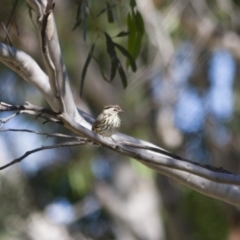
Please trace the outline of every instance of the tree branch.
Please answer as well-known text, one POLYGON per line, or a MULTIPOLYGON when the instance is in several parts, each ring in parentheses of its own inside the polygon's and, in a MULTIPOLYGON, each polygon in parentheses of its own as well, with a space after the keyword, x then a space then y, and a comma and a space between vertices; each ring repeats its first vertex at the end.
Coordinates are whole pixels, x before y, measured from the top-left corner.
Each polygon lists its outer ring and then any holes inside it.
MULTIPOLYGON (((179 156, 167 151, 168 150, 158 148, 145 145, 132 143, 130 142, 120 142, 119 144, 131 147, 140 149, 144 149, 148 150, 162 154, 165 154, 163 155, 171 157, 175 159, 176 159, 190 163, 194 164, 198 166, 208 168, 206 169, 212 170, 217 172, 221 172, 231 174, 231 173, 220 167, 221 168, 212 167, 214 166, 204 164, 200 164, 196 162, 190 161, 190 160, 179 157, 179 156)), ((238 182, 237 184, 239 184, 238 182)))
MULTIPOLYGON (((114 142, 109 138, 104 138, 90 130, 94 118, 79 110, 78 112, 74 102, 67 75, 65 66, 62 59, 53 13, 50 13, 47 19, 46 32, 45 30, 46 52, 42 54, 48 71, 49 79, 36 63, 26 54, 16 49, 0 43, 0 60, 15 71, 30 83, 39 89, 54 111, 47 112, 41 108, 27 104, 18 106, 24 106, 24 109, 10 106, 0 103, 0 111, 16 111, 47 118, 51 121, 61 123, 77 135, 85 137, 93 142, 126 156, 134 158, 143 164, 156 171, 180 182, 206 195, 240 206, 240 176, 229 173, 220 169, 213 168, 209 169, 208 167, 188 161, 180 159, 174 155, 148 142, 137 139, 123 134, 117 133, 113 138, 118 142, 114 142), (56 84, 58 93, 55 95, 53 85, 56 84), (59 103, 58 94, 61 99, 63 106, 62 110, 61 103, 59 103), (123 142, 132 143, 127 145, 121 144, 123 142)), ((41 42, 41 25, 46 5, 46 1, 26 0, 37 14, 38 30, 41 42)), ((40 148, 27 152, 23 156, 4 166, 0 170, 20 161, 27 156, 34 152, 55 147, 49 145, 48 147, 40 148)), ((74 142, 68 144, 70 145, 80 145, 87 144, 88 140, 84 142, 74 142)))
POLYGON ((44 51, 42 51, 44 62, 46 66, 49 78, 52 94, 59 103, 60 105, 60 112, 64 112, 72 118, 80 117, 77 110, 70 87, 66 67, 64 63, 62 58, 60 46, 56 27, 53 12, 53 5, 51 0, 44 0, 40 2, 36 0, 25 0, 37 14, 38 32, 40 42, 44 51))
MULTIPOLYGON (((144 149, 138 150, 122 146, 115 143, 98 135, 79 124, 75 121, 70 119, 64 115, 59 115, 64 123, 64 126, 71 130, 77 134, 84 136, 96 143, 129 157, 135 158, 145 165, 152 169, 179 181, 192 188, 204 194, 239 206, 240 192, 240 175, 231 174, 224 172, 211 170, 206 168, 203 166, 197 166, 194 162, 178 161, 180 160, 167 155, 149 151, 144 149), (197 180, 201 178, 201 182, 197 180)), ((162 149, 150 143, 140 140, 119 133, 114 136, 115 141, 120 142, 125 141, 140 144, 142 144, 162 149)))
MULTIPOLYGON (((54 118, 79 136, 83 136, 93 142, 124 155, 138 160, 145 165, 152 169, 179 181, 192 188, 207 195, 211 196, 236 205, 240 205, 240 201, 235 200, 240 198, 240 176, 238 175, 231 174, 224 170, 215 168, 210 166, 206 166, 183 159, 159 147, 147 142, 118 133, 114 135, 115 143, 109 138, 104 138, 88 129, 91 125, 87 128, 78 123, 76 119, 72 119, 66 114, 58 114, 45 109, 44 111, 53 114, 54 118)), ((81 115, 90 123, 94 121, 90 116, 80 111, 81 115)), ((38 110, 38 115, 42 108, 30 104, 26 106, 29 109, 33 109, 38 110)), ((5 108, 9 111, 9 108, 16 109, 23 108, 20 106, 13 106, 4 104, 5 108)))
POLYGON ((0 128, 2 128, 4 124, 10 120, 18 115, 23 113, 36 116, 41 118, 45 119, 45 122, 44 123, 48 122, 52 122, 62 124, 62 122, 58 119, 57 115, 58 114, 53 111, 49 109, 36 106, 28 102, 27 102, 23 105, 13 105, 2 102, 0 102, 0 112, 7 111, 16 111, 18 112, 14 114, 9 117, 2 119, 0 119, 1 124, 2 123, 0 128))
POLYGON ((0 170, 2 170, 16 163, 18 163, 20 162, 28 156, 36 152, 37 152, 50 149, 57 148, 73 146, 86 145, 88 141, 86 140, 88 139, 81 139, 80 141, 74 142, 67 142, 59 144, 52 145, 48 146, 43 146, 39 148, 34 149, 26 152, 25 154, 20 157, 16 159, 15 159, 9 163, 4 165, 0 167, 0 170))
POLYGON ((4 118, 1 119, 0 117, 0 124, 1 122, 0 129, 4 126, 5 122, 6 123, 10 120, 15 117, 20 113, 18 112, 15 113, 8 117, 4 118))
POLYGON ((34 60, 27 54, 15 48, 2 43, 0 43, 0 61, 18 74, 25 80, 29 83, 36 87, 41 93, 51 107, 55 112, 59 112, 59 105, 56 100, 52 95, 48 77, 42 70, 34 60))
POLYGON ((34 134, 46 136, 46 138, 55 137, 65 138, 70 139, 80 140, 81 138, 77 136, 65 135, 66 134, 56 133, 52 134, 40 132, 35 131, 27 129, 0 129, 0 132, 23 132, 32 133, 34 134))

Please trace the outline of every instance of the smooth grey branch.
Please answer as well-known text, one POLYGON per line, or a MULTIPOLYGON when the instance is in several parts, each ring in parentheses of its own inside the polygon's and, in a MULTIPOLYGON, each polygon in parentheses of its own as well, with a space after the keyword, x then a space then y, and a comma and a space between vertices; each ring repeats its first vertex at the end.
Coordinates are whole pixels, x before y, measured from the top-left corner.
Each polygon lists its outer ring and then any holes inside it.
POLYGON ((56 100, 52 95, 52 94, 49 82, 48 77, 42 70, 36 62, 27 54, 15 48, 2 43, 0 43, 0 61, 4 64, 6 65, 18 74, 25 80, 38 89, 44 97, 54 111, 59 112, 59 105, 56 100))
MULTIPOLYGON (((176 175, 178 179, 181 179, 181 182, 190 187, 198 191, 207 195, 211 194, 212 197, 222 200, 235 205, 240 205, 240 176, 222 171, 221 170, 217 171, 214 169, 209 169, 203 166, 199 166, 193 162, 184 161, 171 157, 167 154, 162 154, 142 149, 138 150, 133 148, 124 146, 117 144, 110 140, 103 138, 69 118, 65 115, 59 115, 64 124, 64 126, 71 130, 77 134, 86 137, 96 143, 129 157, 133 157, 154 170, 175 179, 176 175), (197 181, 197 179, 205 179, 206 184, 202 185, 202 183, 197 181)), ((124 141, 146 145, 161 149, 153 144, 118 133, 114 137, 115 141, 120 142, 124 141)), ((86 119, 90 119, 88 115, 86 119)))
POLYGON ((37 15, 38 30, 40 43, 41 43, 43 51, 42 52, 43 57, 47 70, 51 87, 52 94, 59 103, 60 107, 60 112, 64 112, 72 118, 80 117, 77 110, 70 87, 69 80, 65 64, 64 63, 61 52, 58 36, 53 13, 53 8, 54 4, 50 1, 42 0, 44 1, 30 0, 25 0, 29 5, 34 10, 37 15))

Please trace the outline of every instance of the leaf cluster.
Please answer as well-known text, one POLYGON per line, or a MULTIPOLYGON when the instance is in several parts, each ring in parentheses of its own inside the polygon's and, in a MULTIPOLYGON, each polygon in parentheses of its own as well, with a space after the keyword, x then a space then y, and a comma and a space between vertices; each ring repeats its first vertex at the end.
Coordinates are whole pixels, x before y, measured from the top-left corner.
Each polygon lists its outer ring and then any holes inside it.
MULTIPOLYGON (((94 59, 99 67, 100 72, 102 77, 105 81, 112 82, 118 72, 118 74, 122 83, 123 87, 126 88, 128 84, 127 77, 125 71, 116 51, 117 49, 126 59, 126 68, 130 67, 133 72, 137 72, 136 60, 139 55, 141 48, 141 43, 144 32, 144 26, 142 18, 140 14, 136 9, 136 5, 135 0, 130 0, 129 5, 129 12, 127 16, 127 31, 121 31, 113 38, 127 37, 127 48, 115 42, 111 36, 104 30, 100 30, 96 27, 97 31, 103 33, 103 37, 105 40, 106 48, 106 52, 110 59, 111 67, 109 76, 106 76, 103 70, 100 66, 99 60, 94 56, 94 52, 97 40, 92 44, 84 65, 81 76, 80 85, 80 96, 82 97, 83 93, 83 89, 86 76, 87 70, 92 59, 94 59)), ((95 17, 91 9, 87 0, 81 0, 77 2, 78 6, 77 11, 76 20, 73 31, 83 23, 82 31, 84 41, 86 41, 87 30, 86 25, 87 17, 91 16, 95 23, 97 18, 106 13, 107 17, 108 23, 114 23, 115 19, 117 18, 114 14, 113 9, 120 6, 117 4, 112 5, 105 1, 105 6, 95 17)))

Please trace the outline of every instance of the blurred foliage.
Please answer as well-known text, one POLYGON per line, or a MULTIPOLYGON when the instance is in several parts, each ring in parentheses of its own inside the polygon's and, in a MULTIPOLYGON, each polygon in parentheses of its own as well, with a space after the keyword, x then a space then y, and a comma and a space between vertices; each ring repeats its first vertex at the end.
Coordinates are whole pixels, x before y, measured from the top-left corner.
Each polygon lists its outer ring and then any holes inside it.
MULTIPOLYGON (((64 60, 66 64, 77 106, 95 116, 101 111, 103 106, 112 103, 119 104, 125 112, 122 116, 121 132, 155 143, 191 160, 223 167, 239 174, 239 144, 240 140, 239 113, 239 56, 220 47, 221 38, 225 31, 239 35, 239 1, 183 1, 154 0, 157 29, 150 25, 134 0, 91 1, 81 0, 79 1, 56 1, 55 18, 64 60), (162 60, 171 50, 171 44, 173 53, 165 66, 162 60), (168 36, 161 41, 155 36, 158 29, 164 35, 168 36), (83 100, 79 100, 79 88, 83 91, 83 100), (217 89, 222 83, 229 84, 217 89), (218 103, 219 108, 215 108, 214 102, 218 103), (209 35, 208 28, 213 29, 209 35), (160 21, 156 18, 161 15, 160 21)), ((36 211, 44 214, 51 219, 46 213, 46 209, 60 198, 66 199, 76 215, 68 224, 63 225, 72 237, 79 233, 94 239, 117 239, 119 229, 130 228, 130 222, 124 222, 108 209, 106 201, 101 201, 95 186, 108 184, 116 197, 126 203, 122 211, 127 216, 130 197, 125 192, 139 193, 139 186, 145 184, 144 180, 140 184, 140 179, 156 179, 159 175, 134 160, 130 160, 99 147, 80 147, 75 148, 44 152, 36 157, 24 159, 24 164, 14 166, 0 175, 0 194, 2 201, 2 211, 0 211, 0 239, 34 239, 27 235, 29 226, 26 219, 30 219, 36 211), (139 181, 133 183, 127 177, 128 172, 118 170, 124 162, 139 181), (24 222, 26 229, 20 228, 20 224, 10 222, 24 222), (36 162, 35 170, 30 169, 31 162, 36 162), (122 183, 129 180, 127 187, 122 183)), ((163 211, 156 211, 159 217, 164 219, 166 236, 171 236, 170 230, 165 226, 174 226, 178 239, 193 239, 200 240, 229 239, 233 223, 240 223, 239 210, 197 193, 192 190, 179 188, 162 178, 163 184, 157 188, 163 211), (229 212, 235 212, 235 219, 229 212), (180 234, 177 226, 182 226, 180 234)), ((34 13, 31 20, 24 0, 11 1, 1 0, 0 21, 6 25, 10 19, 8 30, 14 46, 30 54, 44 70, 35 26, 31 23, 35 20, 34 13)), ((0 64, 0 101, 16 104, 20 104, 27 100, 36 105, 47 106, 38 91, 10 71, 4 66, 0 64)), ((0 135, 1 164, 18 156, 29 149, 60 141, 55 139, 38 138, 28 135, 6 135, 0 135)), ((35 129, 46 132, 68 132, 60 126, 44 124, 39 120, 34 121, 32 117, 19 118, 11 122, 5 127, 35 129)), ((5 40, 6 34, 0 27, 1 42, 5 40)), ((143 219, 142 228, 151 220, 143 219)), ((120 208, 121 204, 115 202, 116 208, 120 208)), ((140 207, 147 207, 146 201, 140 207)))
POLYGON ((227 239, 229 229, 229 225, 228 221, 226 217, 226 213, 222 207, 222 204, 218 201, 209 197, 200 194, 196 192, 185 189, 182 200, 182 212, 185 213, 193 230, 195 234, 194 239, 197 240, 207 239, 210 240, 214 240, 216 239, 223 240, 227 239))
POLYGON ((88 20, 88 16, 87 12, 89 11, 91 19, 94 25, 95 30, 95 34, 97 34, 97 38, 92 45, 82 71, 81 80, 80 91, 80 95, 82 98, 84 81, 86 76, 87 69, 92 57, 94 58, 98 65, 100 65, 99 61, 96 57, 93 56, 95 44, 99 38, 103 38, 103 33, 106 40, 106 46, 107 54, 109 55, 111 64, 111 69, 110 78, 105 76, 104 72, 100 66, 100 72, 104 80, 111 82, 115 77, 117 71, 120 77, 123 87, 126 88, 127 86, 127 79, 126 74, 118 57, 116 50, 117 49, 127 58, 126 63, 127 67, 131 66, 132 71, 135 72, 137 68, 135 61, 139 54, 141 47, 141 42, 144 32, 144 26, 142 18, 140 14, 136 9, 136 5, 135 0, 130 1, 131 13, 128 14, 128 35, 126 32, 122 31, 115 36, 118 37, 123 37, 128 36, 128 48, 127 50, 119 44, 114 42, 108 33, 101 29, 101 28, 96 20, 98 18, 105 13, 107 13, 107 20, 110 24, 116 21, 117 17, 113 11, 117 4, 110 5, 106 0, 106 5, 97 15, 93 12, 91 7, 88 1, 83 0, 78 3, 78 7, 77 11, 76 22, 73 28, 73 30, 82 25, 83 38, 85 42, 88 34, 89 34, 87 28, 88 20))

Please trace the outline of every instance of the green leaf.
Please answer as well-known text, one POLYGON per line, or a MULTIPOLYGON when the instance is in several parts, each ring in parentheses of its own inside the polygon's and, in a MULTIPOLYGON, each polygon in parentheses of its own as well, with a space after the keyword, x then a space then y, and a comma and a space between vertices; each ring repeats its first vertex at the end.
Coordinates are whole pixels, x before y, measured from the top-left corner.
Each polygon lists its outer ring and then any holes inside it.
POLYGON ((110 82, 110 81, 105 75, 103 70, 100 65, 98 61, 98 59, 93 56, 91 57, 94 59, 98 66, 102 77, 105 81, 110 82))
POLYGON ((113 6, 108 7, 108 6, 102 9, 96 17, 96 18, 103 14, 103 13, 109 9, 111 9, 115 7, 116 6, 118 5, 116 4, 111 5, 113 6))
POLYGON ((128 38, 128 50, 131 54, 133 52, 135 41, 136 36, 136 32, 135 23, 133 18, 130 13, 128 13, 127 22, 129 35, 128 38))
POLYGON ((138 33, 138 34, 143 35, 144 33, 144 24, 141 14, 137 11, 135 15, 135 19, 136 29, 138 33))
POLYGON ((136 72, 137 68, 135 61, 129 52, 124 48, 120 45, 116 43, 114 43, 115 47, 117 47, 125 57, 127 57, 130 63, 130 65, 132 69, 133 72, 136 72))
POLYGON ((133 10, 133 9, 136 5, 136 4, 135 0, 130 0, 130 3, 129 4, 132 10, 133 10))
POLYGON ((111 82, 113 80, 116 74, 118 62, 119 62, 117 58, 117 61, 112 61, 111 67, 111 71, 110 80, 111 82))
POLYGON ((124 37, 130 34, 129 33, 129 32, 122 31, 116 35, 115 38, 118 37, 124 37))
MULTIPOLYGON (((127 20, 128 26, 129 35, 128 40, 128 49, 127 47, 128 52, 132 55, 133 59, 136 60, 139 54, 141 49, 141 45, 142 39, 144 32, 144 25, 143 20, 139 12, 137 11, 132 11, 132 12, 128 14, 128 22, 127 20)), ((128 59, 127 58, 126 66, 128 67, 130 64, 130 60, 128 59)))
POLYGON ((15 0, 13 4, 9 18, 6 25, 6 28, 8 28, 11 22, 14 17, 14 15, 16 12, 17 7, 19 0, 15 0))
POLYGON ((120 62, 118 64, 118 72, 122 82, 124 89, 127 87, 127 79, 124 71, 120 62))
POLYGON ((110 6, 108 2, 106 3, 107 5, 107 13, 108 21, 109 23, 113 23, 114 21, 113 14, 110 6))
POLYGON ((77 9, 76 22, 72 30, 73 31, 81 24, 82 20, 81 12, 82 0, 78 5, 77 9))
POLYGON ((87 19, 88 18, 84 17, 83 22, 82 32, 83 36, 83 39, 86 43, 87 31, 87 19))
MULTIPOLYGON (((84 1, 80 1, 78 4, 76 19, 75 25, 74 26, 72 30, 73 31, 79 26, 80 26, 83 20, 86 24, 87 13, 86 4, 84 1)), ((84 36, 84 33, 83 34, 84 36)))
POLYGON ((80 92, 80 97, 82 97, 83 91, 84 82, 88 66, 91 60, 95 45, 96 44, 93 44, 88 55, 85 63, 83 69, 81 76, 80 92))
POLYGON ((107 52, 111 60, 111 73, 110 80, 111 82, 114 78, 116 74, 117 66, 119 61, 117 57, 116 50, 115 52, 115 47, 114 43, 108 34, 105 31, 106 42, 107 48, 107 52))
MULTIPOLYGON (((135 46, 136 36, 137 35, 136 32, 135 23, 133 19, 133 18, 130 13, 128 13, 127 22, 129 35, 128 38, 128 46, 127 48, 129 53, 135 58, 134 54, 133 56, 135 46)), ((126 63, 128 63, 127 66, 129 66, 129 62, 126 63)))
POLYGON ((106 40, 107 49, 108 55, 109 53, 110 58, 114 58, 116 54, 114 47, 114 43, 109 35, 105 32, 104 32, 106 40))

